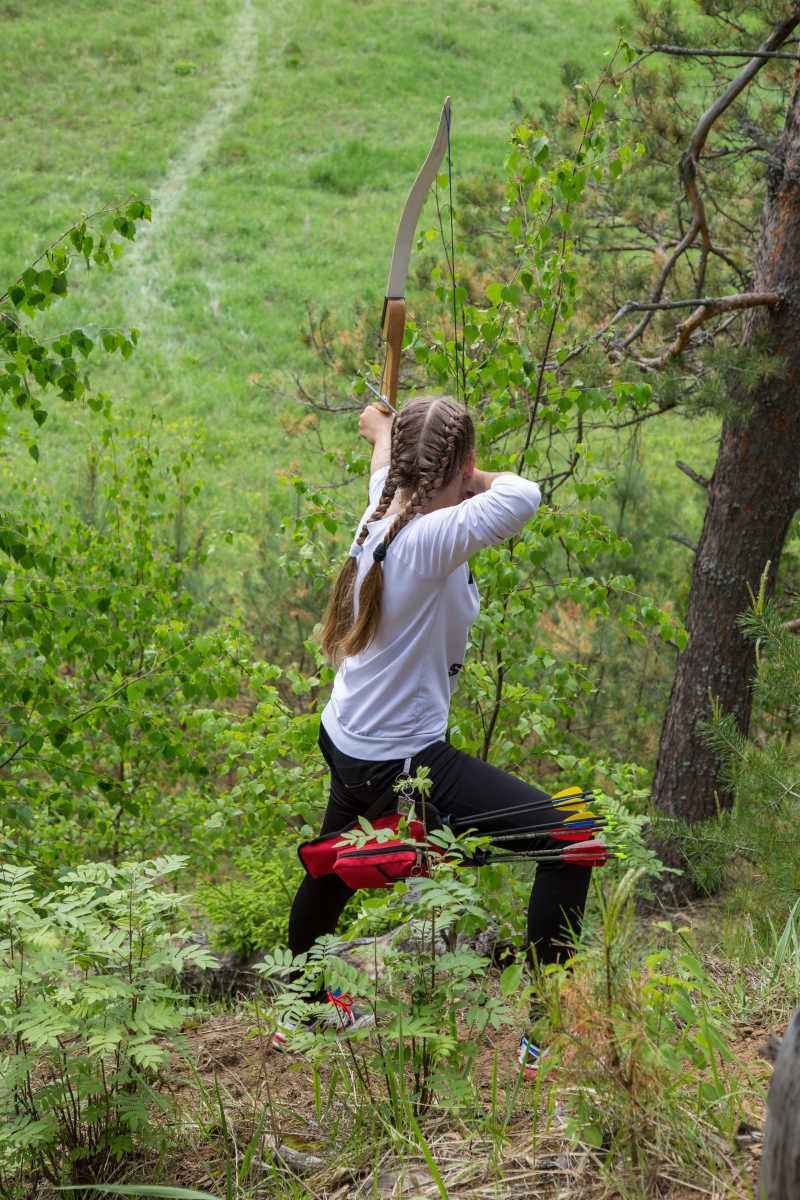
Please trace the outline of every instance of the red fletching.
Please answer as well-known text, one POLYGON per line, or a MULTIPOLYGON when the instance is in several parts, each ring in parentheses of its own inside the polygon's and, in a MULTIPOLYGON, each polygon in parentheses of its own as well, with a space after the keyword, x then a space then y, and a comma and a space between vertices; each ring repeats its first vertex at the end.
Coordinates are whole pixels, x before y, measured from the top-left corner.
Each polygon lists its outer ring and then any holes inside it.
POLYGON ((567 862, 593 866, 600 866, 606 863, 609 853, 604 843, 598 840, 583 840, 565 848, 560 857, 567 862))

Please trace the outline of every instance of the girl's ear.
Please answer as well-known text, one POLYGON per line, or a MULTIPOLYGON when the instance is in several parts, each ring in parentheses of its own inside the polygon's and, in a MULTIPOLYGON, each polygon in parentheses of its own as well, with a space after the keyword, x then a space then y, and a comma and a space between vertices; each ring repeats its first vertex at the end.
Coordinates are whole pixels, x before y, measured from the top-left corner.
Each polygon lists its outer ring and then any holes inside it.
POLYGON ((463 465, 461 473, 464 479, 471 477, 474 472, 476 463, 476 457, 474 449, 467 456, 463 465))

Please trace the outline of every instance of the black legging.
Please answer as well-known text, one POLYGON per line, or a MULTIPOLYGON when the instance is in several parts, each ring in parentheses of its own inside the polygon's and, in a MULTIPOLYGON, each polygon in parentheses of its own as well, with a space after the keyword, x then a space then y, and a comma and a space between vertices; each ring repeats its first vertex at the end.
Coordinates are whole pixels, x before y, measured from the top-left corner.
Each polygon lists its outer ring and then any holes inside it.
MULTIPOLYGON (((553 806, 544 792, 443 742, 435 742, 411 758, 410 775, 421 766, 428 766, 432 782, 431 801, 439 815, 451 817, 456 832, 472 828, 495 835, 538 827, 550 827, 563 821, 564 814, 553 806), (504 815, 487 822, 487 815, 496 810, 504 815)), ((527 941, 540 965, 563 961, 571 955, 573 940, 580 932, 592 867, 548 859, 538 864, 528 907, 527 941)), ((404 759, 373 763, 341 754, 322 726, 318 742, 331 771, 330 797, 320 833, 335 833, 372 809, 380 795, 386 795, 386 811, 393 809, 396 798, 392 785, 403 772, 404 759)), ((313 878, 306 874, 295 897, 289 917, 289 948, 294 955, 307 951, 320 936, 334 933, 339 917, 353 891, 336 874, 313 878)), ((564 849, 564 843, 541 834, 507 842, 507 850, 564 849)))

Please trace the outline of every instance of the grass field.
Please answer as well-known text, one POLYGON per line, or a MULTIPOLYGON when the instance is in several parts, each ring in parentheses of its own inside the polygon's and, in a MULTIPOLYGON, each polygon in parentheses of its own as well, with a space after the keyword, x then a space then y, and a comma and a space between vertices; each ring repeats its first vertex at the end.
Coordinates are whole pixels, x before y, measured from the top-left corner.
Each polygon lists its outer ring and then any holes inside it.
MULTIPOLYGON (((562 91, 563 63, 579 64, 591 76, 614 44, 626 4, 563 0, 557 8, 541 0, 438 4, 303 0, 189 0, 169 5, 160 0, 118 0, 110 6, 83 0, 7 0, 2 7, 3 37, 0 62, 10 85, 3 139, 5 198, 0 223, 0 279, 9 281, 80 213, 133 193, 153 198, 153 222, 110 278, 94 272, 52 317, 60 328, 89 321, 138 325, 142 334, 139 349, 127 364, 114 359, 102 380, 117 401, 128 401, 143 419, 155 412, 169 436, 203 427, 202 472, 209 480, 207 501, 223 524, 245 531, 265 516, 272 474, 289 452, 276 412, 294 406, 292 375, 310 376, 313 363, 302 339, 306 303, 347 325, 358 302, 379 316, 394 231, 406 192, 429 145, 444 95, 453 95, 453 165, 455 184, 500 173, 507 132, 520 106, 533 110, 562 91)), ((68 490, 75 486, 96 421, 89 412, 54 409, 41 443, 39 475, 68 490)), ((408 296, 414 310, 413 262, 408 296)))

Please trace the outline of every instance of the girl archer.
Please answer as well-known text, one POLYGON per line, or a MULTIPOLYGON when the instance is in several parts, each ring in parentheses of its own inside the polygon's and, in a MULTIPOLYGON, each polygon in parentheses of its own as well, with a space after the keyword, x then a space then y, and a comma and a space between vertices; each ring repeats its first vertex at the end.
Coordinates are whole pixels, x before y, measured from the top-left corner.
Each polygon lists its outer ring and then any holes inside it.
MULTIPOLYGON (((322 647, 338 668, 329 702, 322 713, 319 744, 330 770, 330 797, 320 833, 336 832, 375 808, 376 800, 385 795, 387 811, 395 805, 395 780, 426 765, 432 781, 431 799, 439 815, 448 816, 455 830, 479 827, 497 810, 491 837, 527 833, 512 843, 517 850, 558 850, 564 847, 547 833, 565 818, 543 791, 453 747, 446 739, 449 704, 464 660, 469 631, 479 611, 479 596, 468 562, 473 554, 517 534, 535 516, 540 502, 539 486, 510 472, 490 473, 476 467, 473 423, 465 407, 443 395, 412 398, 395 417, 373 404, 360 414, 359 432, 372 446, 369 504, 334 586, 323 627, 322 647)), ((581 926, 592 867, 548 857, 538 864, 527 915, 527 947, 540 967, 567 959, 581 926)), ((289 947, 294 955, 304 952, 323 934, 331 934, 352 891, 337 875, 304 877, 289 913, 289 947)), ((529 1077, 535 1075, 541 1050, 528 1034, 520 1042, 520 1061, 529 1077)), ((336 1017, 341 1027, 358 1023, 359 1015, 339 1000, 336 1017)), ((285 1046, 287 1029, 279 1026, 274 1044, 285 1046)))

